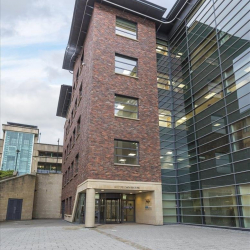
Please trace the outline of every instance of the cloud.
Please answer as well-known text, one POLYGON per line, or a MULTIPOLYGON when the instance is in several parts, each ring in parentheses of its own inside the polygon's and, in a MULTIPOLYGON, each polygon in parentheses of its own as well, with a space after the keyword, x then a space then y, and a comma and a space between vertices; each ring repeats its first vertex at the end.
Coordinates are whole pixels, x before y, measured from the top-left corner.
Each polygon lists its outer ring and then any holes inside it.
POLYGON ((72 76, 66 71, 61 69, 61 66, 63 58, 63 50, 60 51, 51 51, 44 53, 39 58, 16 58, 10 57, 3 60, 3 66, 1 84, 1 123, 5 123, 8 121, 27 124, 36 125, 38 126, 42 135, 41 142, 46 143, 55 143, 59 137, 62 144, 63 130, 65 119, 56 116, 56 112, 60 88, 60 84, 69 84, 72 80, 72 76))
MULTIPOLYGON (((56 143, 58 137, 62 144, 63 130, 65 119, 56 116, 56 112, 60 88, 60 84, 71 84, 72 80, 72 76, 66 71, 61 69, 63 58, 69 35, 75 0, 62 0, 58 1, 44 0, 1 0, 1 40, 2 47, 1 72, 1 107, 0 124, 10 121, 20 123, 37 125, 42 133, 41 142, 46 143, 56 143)), ((176 0, 152 0, 152 2, 161 5, 170 9, 176 0)))
POLYGON ((65 0, 56 1, 42 0, 23 0, 15 1, 15 5, 11 0, 3 0, 1 4, 1 12, 2 30, 1 34, 2 38, 1 40, 2 46, 26 46, 32 44, 55 43, 59 43, 63 41, 65 46, 68 37, 74 5, 73 1, 65 0))

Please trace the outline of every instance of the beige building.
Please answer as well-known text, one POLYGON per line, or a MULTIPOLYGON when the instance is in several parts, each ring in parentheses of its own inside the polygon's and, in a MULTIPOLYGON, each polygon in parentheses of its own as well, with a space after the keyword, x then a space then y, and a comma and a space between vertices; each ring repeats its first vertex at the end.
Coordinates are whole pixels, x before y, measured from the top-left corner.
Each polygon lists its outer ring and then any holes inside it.
POLYGON ((1 195, 0 216, 0 221, 9 220, 23 220, 35 218, 61 218, 61 198, 62 176, 61 172, 62 156, 62 146, 58 145, 47 144, 39 143, 39 130, 37 126, 28 125, 9 122, 3 125, 3 139, 0 140, 0 155, 1 165, 0 169, 2 173, 9 170, 14 171, 13 175, 5 177, 0 177, 0 191, 1 195))

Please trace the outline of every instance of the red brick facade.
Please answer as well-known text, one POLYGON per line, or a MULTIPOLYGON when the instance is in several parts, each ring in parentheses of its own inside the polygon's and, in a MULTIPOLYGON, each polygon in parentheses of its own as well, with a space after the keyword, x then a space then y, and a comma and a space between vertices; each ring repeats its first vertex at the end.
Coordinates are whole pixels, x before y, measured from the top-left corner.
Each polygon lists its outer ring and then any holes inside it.
MULTIPOLYGON (((71 203, 73 207, 77 186, 87 179, 97 179, 150 182, 161 182, 159 135, 157 86, 156 82, 157 76, 156 56, 155 49, 156 39, 154 22, 149 21, 135 15, 123 12, 114 8, 96 3, 94 9, 87 36, 84 46, 84 65, 81 70, 76 88, 72 94, 72 101, 65 126, 66 128, 77 98, 77 105, 75 116, 64 141, 64 153, 77 124, 77 119, 81 117, 80 133, 74 144, 63 165, 62 172, 65 173, 79 152, 79 161, 78 172, 73 174, 71 179, 67 184, 63 185, 62 200, 72 197, 71 203), (139 166, 120 166, 114 165, 114 139, 139 141, 139 166), (139 98, 139 120, 114 117, 114 106, 115 94, 139 98), (115 74, 115 53, 138 58, 138 78, 136 78, 115 74), (116 15, 138 23, 138 41, 115 35, 116 15), (79 90, 82 82, 82 97, 79 102, 79 90)), ((81 54, 75 64, 74 73, 74 80, 81 63, 81 54)))

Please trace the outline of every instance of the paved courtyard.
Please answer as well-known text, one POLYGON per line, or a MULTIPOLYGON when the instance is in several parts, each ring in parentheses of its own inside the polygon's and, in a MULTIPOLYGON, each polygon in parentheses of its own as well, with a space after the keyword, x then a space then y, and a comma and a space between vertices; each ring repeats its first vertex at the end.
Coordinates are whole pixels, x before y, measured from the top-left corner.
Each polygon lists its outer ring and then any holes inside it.
POLYGON ((81 249, 86 250, 119 250, 183 250, 245 250, 250 249, 250 232, 190 226, 183 225, 155 226, 135 224, 111 225, 102 225, 92 229, 85 229, 83 225, 71 224, 61 220, 34 220, 30 221, 10 222, 0 223, 0 250, 19 250, 23 249, 28 250, 44 249, 51 250, 58 249, 77 250, 81 249))

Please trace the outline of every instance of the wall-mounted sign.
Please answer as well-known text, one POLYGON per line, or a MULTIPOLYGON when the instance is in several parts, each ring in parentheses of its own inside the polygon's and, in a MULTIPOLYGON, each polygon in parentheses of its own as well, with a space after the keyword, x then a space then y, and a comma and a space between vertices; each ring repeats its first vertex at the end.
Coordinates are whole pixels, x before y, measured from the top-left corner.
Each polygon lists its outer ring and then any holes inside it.
POLYGON ((151 199, 147 198, 146 200, 145 198, 145 210, 152 210, 152 206, 151 199))

